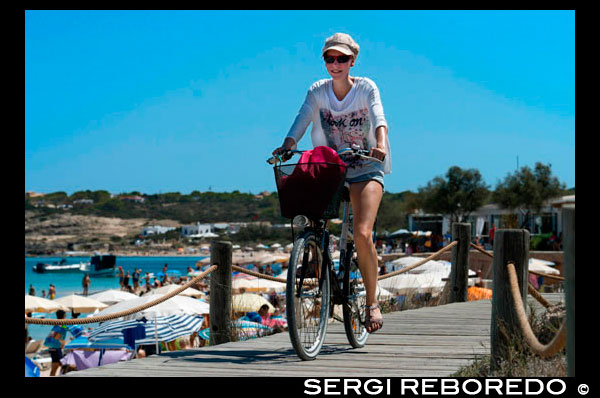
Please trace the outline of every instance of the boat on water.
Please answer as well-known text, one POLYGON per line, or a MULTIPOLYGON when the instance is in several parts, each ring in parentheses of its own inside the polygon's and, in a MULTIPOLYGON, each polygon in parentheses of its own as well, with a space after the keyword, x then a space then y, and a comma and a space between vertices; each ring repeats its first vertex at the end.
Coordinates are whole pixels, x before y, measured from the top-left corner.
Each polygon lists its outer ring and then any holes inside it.
POLYGON ((92 277, 103 277, 101 276, 111 277, 115 275, 116 271, 116 256, 107 254, 105 255, 94 255, 89 263, 87 263, 81 267, 80 271, 88 274, 92 277))
POLYGON ((89 262, 81 262, 72 264, 68 264, 66 259, 62 258, 59 262, 47 263, 39 262, 33 267, 33 271, 39 273, 48 273, 81 272, 89 274, 92 277, 100 277, 104 276, 111 277, 115 275, 116 271, 116 256, 112 255, 93 255, 89 262))
POLYGON ((47 263, 39 262, 33 267, 33 271, 39 273, 48 273, 71 272, 77 272, 88 263, 80 262, 81 263, 68 264, 66 259, 62 258, 60 261, 56 261, 52 263, 47 263))

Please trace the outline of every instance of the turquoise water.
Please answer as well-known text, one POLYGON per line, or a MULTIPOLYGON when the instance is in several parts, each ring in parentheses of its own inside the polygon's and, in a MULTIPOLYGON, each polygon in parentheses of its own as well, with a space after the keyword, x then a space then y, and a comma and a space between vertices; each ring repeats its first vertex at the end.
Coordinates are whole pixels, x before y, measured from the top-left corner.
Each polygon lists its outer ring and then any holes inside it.
MULTIPOLYGON (((40 274, 33 272, 33 268, 38 262, 51 263, 60 261, 63 257, 25 257, 25 294, 28 294, 31 283, 36 291, 36 296, 41 296, 42 290, 45 290, 47 296, 50 283, 54 284, 56 288, 56 299, 71 294, 83 294, 82 280, 85 273, 79 272, 74 272, 54 274, 50 273, 40 274)), ((125 272, 129 271, 132 276, 134 269, 141 268, 143 277, 146 272, 153 273, 161 272, 164 265, 168 264, 168 270, 177 270, 183 275, 187 274, 187 266, 196 271, 196 262, 207 256, 187 257, 180 256, 174 257, 157 257, 133 256, 131 257, 116 257, 116 267, 122 266, 125 272)), ((110 289, 119 288, 119 277, 92 277, 88 295, 100 291, 110 289)), ((52 327, 44 325, 35 325, 29 324, 29 335, 37 340, 44 339, 52 327)), ((90 257, 65 257, 68 264, 90 261, 90 257)), ((47 314, 46 317, 55 318, 55 314, 47 314)), ((98 324, 88 324, 87 327, 96 327, 98 324)), ((70 311, 66 318, 71 318, 70 311)), ((86 313, 79 316, 84 317, 86 313)))

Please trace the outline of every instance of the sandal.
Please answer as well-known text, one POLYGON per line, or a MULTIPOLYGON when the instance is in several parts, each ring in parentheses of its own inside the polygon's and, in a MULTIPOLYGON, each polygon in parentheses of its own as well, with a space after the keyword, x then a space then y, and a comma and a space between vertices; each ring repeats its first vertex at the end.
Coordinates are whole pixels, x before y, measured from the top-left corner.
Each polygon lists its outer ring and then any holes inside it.
POLYGON ((372 333, 376 331, 381 329, 383 325, 383 320, 382 316, 375 318, 371 318, 371 311, 377 309, 381 309, 378 303, 374 305, 365 307, 367 310, 365 316, 365 327, 368 333, 372 333), (371 327, 373 323, 377 325, 375 329, 371 327))

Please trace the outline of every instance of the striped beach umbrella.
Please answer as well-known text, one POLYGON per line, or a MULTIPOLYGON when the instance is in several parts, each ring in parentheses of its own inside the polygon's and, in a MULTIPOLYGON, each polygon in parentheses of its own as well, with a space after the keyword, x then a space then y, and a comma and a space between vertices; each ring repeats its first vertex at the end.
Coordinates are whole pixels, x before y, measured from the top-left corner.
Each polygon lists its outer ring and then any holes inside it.
POLYGON ((110 338, 123 338, 122 330, 135 327, 141 324, 145 327, 146 338, 136 340, 136 344, 140 345, 145 344, 152 344, 158 341, 164 341, 168 342, 180 337, 189 335, 195 332, 199 332, 201 328, 203 320, 203 316, 190 315, 184 314, 174 314, 168 316, 156 317, 156 323, 154 319, 149 319, 145 322, 142 320, 120 320, 105 322, 90 332, 89 336, 89 340, 93 342, 110 338))
POLYGON ((88 337, 82 336, 72 340, 65 345, 64 349, 84 349, 82 348, 91 349, 131 349, 128 345, 124 343, 122 336, 117 338, 99 339, 95 341, 90 341, 88 337))

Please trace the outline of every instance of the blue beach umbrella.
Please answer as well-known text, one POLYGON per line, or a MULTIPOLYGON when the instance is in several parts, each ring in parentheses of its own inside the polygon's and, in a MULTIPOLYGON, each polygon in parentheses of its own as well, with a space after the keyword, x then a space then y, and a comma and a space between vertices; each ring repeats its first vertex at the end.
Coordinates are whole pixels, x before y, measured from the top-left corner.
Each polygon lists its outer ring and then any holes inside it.
POLYGON ((198 332, 199 337, 204 340, 209 340, 210 334, 210 328, 206 328, 201 330, 198 332))
MULTIPOLYGON (((169 270, 168 269, 167 274, 169 277, 178 277, 181 275, 180 271, 176 270, 169 270)), ((157 277, 161 279, 164 277, 164 273, 162 271, 155 274, 153 274, 157 277)))
POLYGON ((167 316, 156 317, 156 326, 153 318, 144 322, 145 318, 138 320, 112 321, 106 322, 90 332, 89 337, 90 341, 96 341, 100 339, 123 337, 123 330, 135 327, 138 325, 143 325, 145 329, 146 338, 140 339, 136 339, 135 343, 139 345, 155 343, 156 340, 161 341, 172 341, 179 337, 185 336, 200 331, 203 320, 202 316, 183 314, 175 314, 167 316))
POLYGON ((85 348, 90 349, 123 349, 121 348, 131 349, 128 345, 124 343, 122 336, 119 338, 113 338, 99 339, 92 341, 89 340, 88 337, 82 336, 71 341, 65 345, 64 349, 81 349, 85 348))

